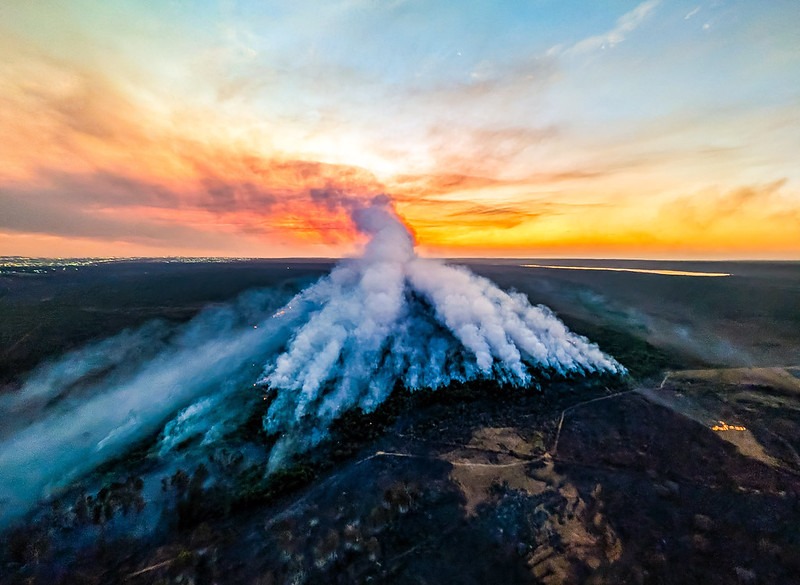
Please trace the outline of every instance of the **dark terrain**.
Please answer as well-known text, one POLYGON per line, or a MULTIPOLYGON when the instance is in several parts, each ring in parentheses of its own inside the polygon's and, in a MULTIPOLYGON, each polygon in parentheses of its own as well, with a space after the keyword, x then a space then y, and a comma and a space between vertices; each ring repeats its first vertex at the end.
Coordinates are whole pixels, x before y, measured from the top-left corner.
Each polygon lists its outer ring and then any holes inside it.
POLYGON ((193 263, 146 261, 123 261, 84 266, 17 267, 0 265, 0 384, 8 383, 43 360, 97 339, 108 337, 123 329, 138 326, 154 318, 184 323, 209 304, 225 302, 245 290, 256 288, 276 288, 288 297, 329 271, 333 261, 242 261, 232 262, 193 263))
MULTIPOLYGON (((589 337, 630 369, 629 379, 541 379, 539 388, 513 389, 482 381, 413 395, 400 388, 375 413, 350 412, 336 423, 330 441, 264 482, 260 469, 244 468, 233 450, 244 440, 269 444, 260 427, 260 412, 210 461, 180 469, 164 480, 165 507, 157 512, 135 476, 148 469, 147 444, 102 471, 106 487, 46 506, 2 535, 0 582, 7 583, 706 583, 800 583, 800 368, 800 263, 620 263, 616 265, 730 272, 730 278, 704 278, 523 268, 525 261, 471 262, 474 271, 553 308, 572 329, 589 337), (155 529, 133 530, 142 523, 155 529)), ((2 269, 0 282, 0 379, 9 393, 39 361, 154 318, 184 322, 209 303, 220 303, 251 287, 273 287, 288 297, 331 268, 328 262, 244 261, 201 264, 123 262, 43 271, 2 269)))

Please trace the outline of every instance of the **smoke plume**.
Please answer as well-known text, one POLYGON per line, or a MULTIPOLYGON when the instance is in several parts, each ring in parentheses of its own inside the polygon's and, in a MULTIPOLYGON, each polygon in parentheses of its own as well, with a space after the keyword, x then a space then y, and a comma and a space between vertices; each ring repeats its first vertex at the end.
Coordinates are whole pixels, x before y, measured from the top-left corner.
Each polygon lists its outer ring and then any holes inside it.
POLYGON ((324 438, 328 425, 341 413, 356 406, 370 412, 385 399, 398 379, 408 388, 438 388, 453 382, 485 377, 517 385, 529 384, 531 369, 560 373, 624 372, 624 368, 589 341, 573 333, 545 306, 532 306, 524 295, 504 292, 488 280, 462 268, 415 256, 413 237, 394 210, 388 198, 380 196, 363 206, 355 206, 350 213, 358 230, 371 237, 361 258, 340 263, 329 275, 294 298, 288 306, 300 308, 300 324, 284 351, 268 362, 260 382, 277 394, 264 420, 266 432, 282 435, 271 456, 273 465, 279 465, 286 453, 305 450, 324 438))
POLYGON ((369 201, 327 201, 348 210, 357 229, 369 238, 361 258, 342 261, 332 272, 285 303, 271 290, 246 293, 234 303, 202 312, 190 322, 177 328, 155 323, 116 336, 38 367, 18 393, 0 399, 0 527, 109 460, 119 457, 144 440, 157 440, 151 455, 167 463, 177 446, 199 437, 201 446, 212 444, 246 418, 253 401, 241 400, 241 393, 255 392, 254 385, 261 385, 273 398, 263 420, 266 431, 281 436, 269 455, 270 469, 280 466, 288 456, 312 448, 325 438, 331 421, 354 406, 370 412, 385 400, 398 381, 410 389, 443 387, 452 382, 485 377, 516 385, 529 384, 532 371, 585 374, 595 372, 624 373, 624 368, 584 338, 571 333, 546 306, 532 306, 524 295, 506 292, 466 269, 415 256, 413 236, 384 195, 369 201))
POLYGON ((173 328, 154 322, 134 331, 126 331, 107 340, 70 353, 59 360, 41 365, 32 373, 20 391, 0 401, 0 519, 0 527, 27 512, 37 501, 56 495, 69 484, 104 463, 127 453, 135 444, 161 433, 161 451, 167 453, 176 441, 175 434, 189 435, 206 433, 238 414, 219 406, 213 419, 197 416, 210 396, 220 401, 247 387, 251 388, 264 359, 280 349, 292 326, 292 315, 284 313, 275 318, 276 294, 269 290, 245 294, 238 301, 228 306, 206 310, 185 325, 173 328))

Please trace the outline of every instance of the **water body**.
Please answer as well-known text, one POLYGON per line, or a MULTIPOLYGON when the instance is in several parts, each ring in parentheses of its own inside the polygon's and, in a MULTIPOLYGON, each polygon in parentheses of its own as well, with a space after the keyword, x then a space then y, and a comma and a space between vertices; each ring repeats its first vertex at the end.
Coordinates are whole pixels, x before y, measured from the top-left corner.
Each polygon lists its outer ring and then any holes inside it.
POLYGON ((571 270, 603 271, 637 273, 673 276, 706 277, 729 277, 732 273, 718 272, 686 271, 680 270, 656 269, 632 268, 588 266, 576 266, 554 265, 530 264, 523 264, 522 267, 531 268, 543 268, 548 269, 571 270))

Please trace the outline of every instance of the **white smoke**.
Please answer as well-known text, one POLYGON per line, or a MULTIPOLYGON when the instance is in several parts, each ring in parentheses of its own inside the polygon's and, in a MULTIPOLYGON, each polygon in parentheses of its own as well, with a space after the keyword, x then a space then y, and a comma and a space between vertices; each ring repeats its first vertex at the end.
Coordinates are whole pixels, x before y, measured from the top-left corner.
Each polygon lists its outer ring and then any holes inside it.
POLYGON ((69 354, 34 371, 20 391, 0 401, 0 527, 100 465, 122 455, 144 439, 159 437, 153 456, 167 461, 176 448, 199 436, 201 445, 212 444, 244 419, 249 402, 236 398, 259 382, 275 394, 263 421, 266 431, 281 435, 269 456, 271 468, 281 465, 287 456, 307 450, 326 438, 330 423, 342 413, 357 406, 369 412, 383 402, 398 381, 410 388, 439 388, 452 382, 485 377, 516 385, 530 384, 532 371, 544 370, 561 374, 601 372, 624 373, 624 368, 584 338, 571 333, 545 306, 531 306, 524 294, 507 293, 467 269, 416 257, 413 237, 384 196, 363 204, 346 201, 356 227, 370 238, 361 258, 342 262, 327 276, 298 294, 277 312, 271 291, 248 293, 231 305, 205 311, 177 330, 156 322, 69 354))
POLYGON ((584 338, 573 333, 545 306, 532 306, 524 295, 504 292, 488 280, 462 268, 415 256, 413 238, 386 197, 380 196, 351 213, 358 229, 371 237, 362 258, 341 263, 331 274, 297 296, 289 306, 301 306, 301 323, 285 351, 267 362, 261 382, 277 394, 264 420, 266 431, 282 435, 271 456, 272 465, 280 465, 286 454, 307 449, 325 437, 329 424, 341 413, 356 406, 370 412, 385 399, 398 379, 410 389, 422 387, 437 388, 452 382, 484 377, 524 386, 531 382, 531 370, 545 370, 561 374, 603 372, 623 374, 625 368, 584 338))
POLYGON ((170 333, 169 327, 162 321, 153 321, 135 330, 126 330, 115 336, 68 353, 55 361, 44 364, 35 370, 18 392, 0 395, 0 412, 4 414, 0 434, 0 438, 10 435, 41 417, 44 411, 67 410, 73 405, 83 401, 95 391, 90 381, 101 377, 106 385, 123 377, 168 348, 165 341, 170 333))
POLYGON ((208 397, 223 398, 252 385, 259 368, 252 367, 280 349, 293 325, 294 314, 284 311, 277 317, 274 313, 275 294, 269 291, 244 295, 237 303, 203 312, 167 337, 163 326, 150 324, 87 347, 36 369, 21 390, 0 403, 0 428, 13 430, 0 436, 0 527, 27 512, 35 503, 54 494, 98 466, 127 452, 137 443, 167 428, 160 451, 167 453, 174 444, 192 433, 210 433, 215 425, 236 414, 219 409, 214 420, 196 416, 207 410, 208 397), (158 352, 143 359, 133 358, 147 345, 158 346, 158 352), (190 414, 182 412, 197 403, 190 414))

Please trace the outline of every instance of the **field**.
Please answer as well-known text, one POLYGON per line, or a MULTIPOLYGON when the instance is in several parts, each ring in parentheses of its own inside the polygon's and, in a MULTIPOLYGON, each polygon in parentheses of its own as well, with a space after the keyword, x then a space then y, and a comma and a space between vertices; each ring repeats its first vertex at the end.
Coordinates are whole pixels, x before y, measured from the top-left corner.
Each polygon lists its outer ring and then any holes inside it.
MULTIPOLYGON (((189 463, 164 477, 163 494, 153 494, 138 481, 152 465, 146 442, 68 494, 69 505, 54 500, 3 533, 0 581, 11 583, 202 583, 225 582, 248 583, 787 583, 800 582, 800 315, 800 263, 683 263, 510 260, 467 262, 474 271, 552 308, 573 330, 589 337, 628 368, 630 377, 540 381, 542 387, 519 390, 482 382, 415 394, 399 389, 374 413, 349 412, 336 423, 330 441, 265 482, 257 465, 248 467, 235 452, 219 450, 201 466, 189 463), (522 264, 567 265, 730 273, 716 278, 526 267, 522 264), (222 470, 227 480, 208 481, 222 470)), ((278 304, 330 269, 328 261, 251 261, 224 263, 118 262, 79 267, 4 268, 0 274, 0 376, 6 393, 13 393, 36 363, 153 319, 183 323, 209 304, 219 304, 252 287, 274 288, 278 304)), ((227 446, 265 443, 258 409, 227 446)))

